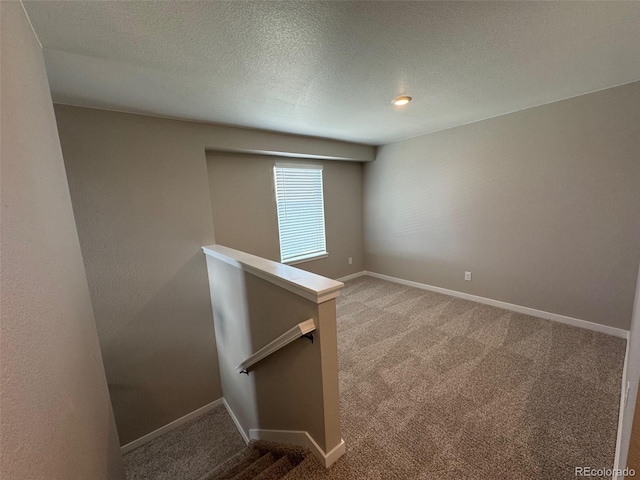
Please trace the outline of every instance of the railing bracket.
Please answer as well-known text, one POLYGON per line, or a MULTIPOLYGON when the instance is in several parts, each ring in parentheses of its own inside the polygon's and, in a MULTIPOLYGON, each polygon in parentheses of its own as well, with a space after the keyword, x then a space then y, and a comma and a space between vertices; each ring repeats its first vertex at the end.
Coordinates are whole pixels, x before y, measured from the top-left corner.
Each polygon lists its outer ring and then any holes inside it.
POLYGON ((308 338, 313 344, 314 338, 312 333, 316 328, 314 319, 312 318, 298 324, 290 329, 268 344, 261 348, 236 367, 235 371, 239 373, 246 373, 248 376, 248 369, 261 360, 299 338, 304 337, 308 338))

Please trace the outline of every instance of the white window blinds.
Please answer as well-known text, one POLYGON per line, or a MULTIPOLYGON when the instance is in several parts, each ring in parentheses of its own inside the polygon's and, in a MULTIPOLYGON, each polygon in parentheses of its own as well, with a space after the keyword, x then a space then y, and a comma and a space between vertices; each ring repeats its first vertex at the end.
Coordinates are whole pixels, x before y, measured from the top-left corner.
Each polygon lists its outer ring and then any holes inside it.
POLYGON ((323 195, 322 166, 305 166, 275 165, 274 174, 280 244, 281 263, 290 263, 323 255, 327 255, 326 246, 323 195))

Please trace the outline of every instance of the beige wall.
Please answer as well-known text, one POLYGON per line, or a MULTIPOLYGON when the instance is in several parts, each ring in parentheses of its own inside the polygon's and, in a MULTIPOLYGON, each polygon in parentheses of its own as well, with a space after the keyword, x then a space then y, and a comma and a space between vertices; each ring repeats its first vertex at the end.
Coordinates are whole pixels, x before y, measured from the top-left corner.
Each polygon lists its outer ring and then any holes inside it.
POLYGON ((56 106, 56 113, 72 199, 115 416, 122 445, 128 443, 221 397, 213 324, 205 264, 200 247, 214 242, 204 149, 195 140, 186 122, 157 121, 149 117, 56 106))
POLYGON ((323 184, 325 204, 325 223, 328 257, 295 265, 296 267, 335 279, 364 270, 362 195, 362 164, 354 162, 294 159, 269 156, 230 154, 210 152, 207 156, 207 162, 212 203, 213 216, 216 232, 216 241, 222 245, 280 262, 279 238, 273 178, 273 167, 274 163, 307 164, 319 164, 323 166, 323 184), (352 264, 347 263, 350 256, 353 260, 352 264))
POLYGON ((627 85, 380 147, 376 161, 365 165, 364 195, 366 266, 367 270, 621 328, 629 329, 640 249, 640 83, 627 85), (473 282, 464 282, 464 270, 473 272, 473 282))
POLYGON ((0 363, 1 383, 1 420, 0 477, 7 479, 125 479, 122 463, 81 255, 41 50, 19 2, 0 2, 1 32, 1 126, 0 155, 2 163, 1 194, 1 292, 2 306, 0 363))
POLYGON ((335 299, 318 304, 211 256, 207 256, 207 261, 221 368, 221 378, 226 400, 247 435, 251 429, 307 431, 325 452, 330 451, 341 442, 339 408, 336 320, 335 299), (252 367, 248 376, 238 374, 234 368, 255 352, 297 324, 313 317, 317 328, 314 342, 298 340, 277 351, 252 367))
POLYGON ((372 147, 265 132, 68 106, 56 105, 56 114, 72 199, 115 416, 122 445, 132 441, 222 396, 205 262, 201 247, 215 242, 205 150, 218 148, 237 151, 270 151, 285 155, 323 155, 348 158, 373 157, 372 147))

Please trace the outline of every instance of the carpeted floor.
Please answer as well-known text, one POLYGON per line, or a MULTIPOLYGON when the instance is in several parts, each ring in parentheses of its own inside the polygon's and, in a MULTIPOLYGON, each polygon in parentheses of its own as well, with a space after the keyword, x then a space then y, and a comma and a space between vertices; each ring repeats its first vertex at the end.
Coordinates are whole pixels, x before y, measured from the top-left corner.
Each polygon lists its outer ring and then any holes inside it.
POLYGON ((348 447, 345 461, 335 469, 336 478, 372 478, 554 479, 574 478, 574 466, 613 467, 625 340, 468 301, 363 276, 347 284, 338 305, 338 332, 343 434, 348 447))
POLYGON ((246 448, 244 441, 235 426, 223 404, 211 411, 186 424, 179 427, 124 455, 124 465, 128 480, 197 480, 219 464, 246 448))
MULTIPOLYGON (((574 467, 610 468, 613 464, 625 340, 439 294, 365 277, 348 282, 338 302, 338 334, 342 423, 348 453, 327 472, 316 462, 305 462, 289 473, 287 479, 476 479, 575 479, 574 467)), ((142 476, 129 478, 199 478, 185 474, 172 477, 142 476)))

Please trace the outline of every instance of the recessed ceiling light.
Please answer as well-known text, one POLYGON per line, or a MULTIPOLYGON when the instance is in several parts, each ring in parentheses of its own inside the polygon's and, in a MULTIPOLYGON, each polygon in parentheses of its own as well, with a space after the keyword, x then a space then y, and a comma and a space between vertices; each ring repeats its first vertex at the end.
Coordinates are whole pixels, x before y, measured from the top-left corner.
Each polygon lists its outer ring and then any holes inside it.
POLYGON ((408 96, 398 96, 392 101, 393 105, 398 106, 402 106, 406 105, 410 102, 412 101, 412 97, 408 96))

